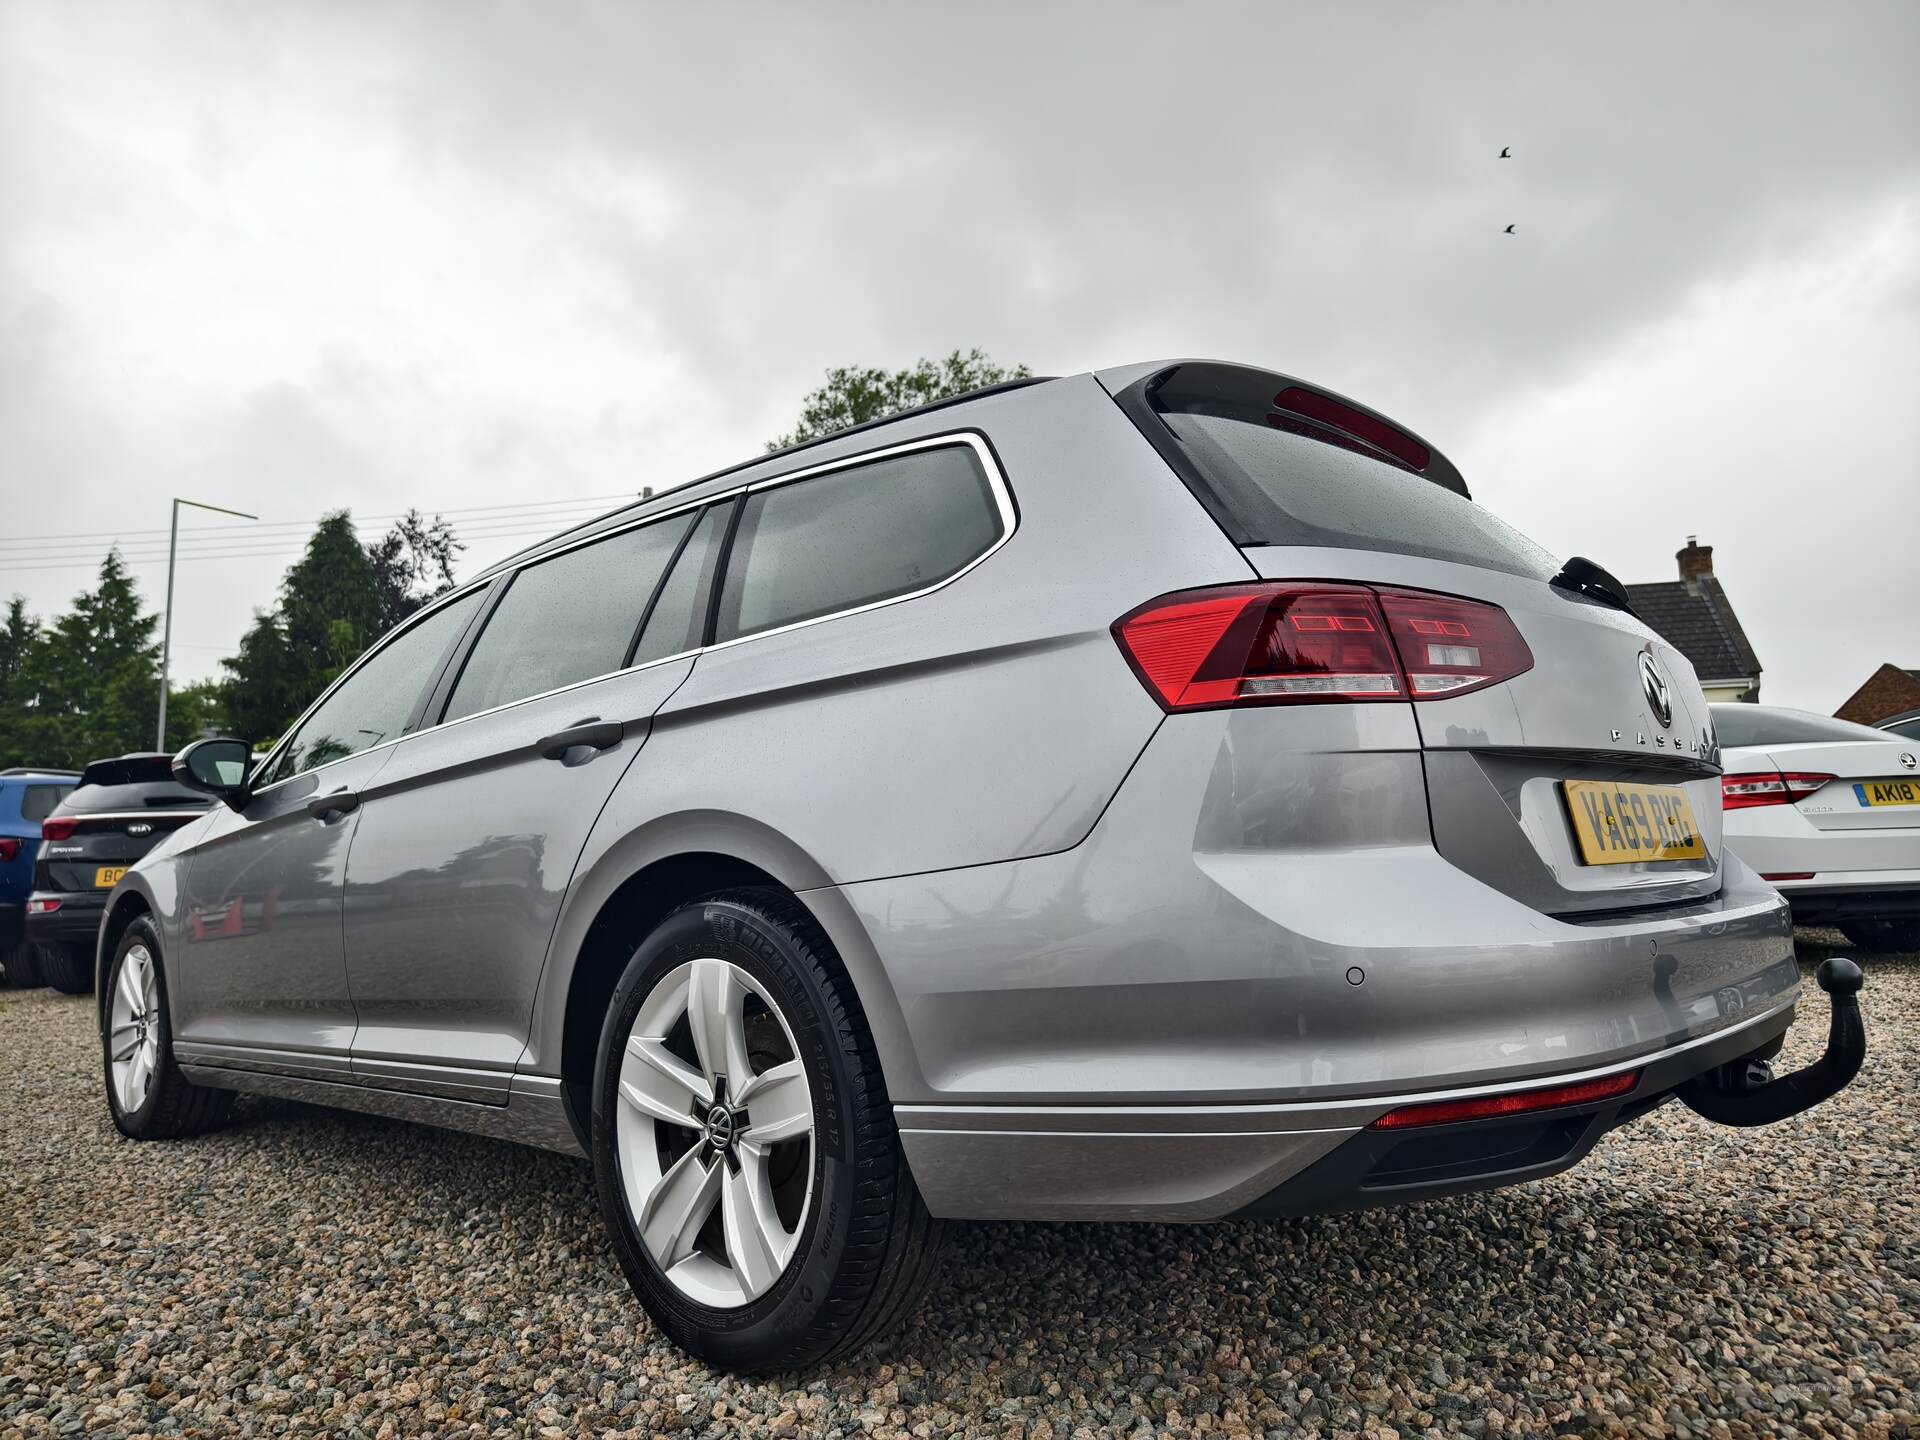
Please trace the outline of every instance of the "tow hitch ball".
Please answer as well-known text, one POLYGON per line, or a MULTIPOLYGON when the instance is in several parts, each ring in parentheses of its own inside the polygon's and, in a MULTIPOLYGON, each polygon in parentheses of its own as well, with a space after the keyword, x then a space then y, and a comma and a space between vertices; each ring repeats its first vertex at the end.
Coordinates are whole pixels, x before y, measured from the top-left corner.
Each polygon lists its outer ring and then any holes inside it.
POLYGON ((1856 997, 1864 980, 1859 965, 1841 956, 1824 960, 1815 975, 1818 985, 1830 998, 1830 1024, 1826 1053, 1814 1064, 1785 1076, 1773 1079, 1767 1061, 1749 1058, 1735 1061, 1699 1076, 1678 1089, 1679 1098, 1694 1111, 1716 1123, 1741 1127, 1761 1126, 1801 1113, 1833 1096, 1853 1079, 1861 1067, 1866 1049, 1864 1024, 1856 997))

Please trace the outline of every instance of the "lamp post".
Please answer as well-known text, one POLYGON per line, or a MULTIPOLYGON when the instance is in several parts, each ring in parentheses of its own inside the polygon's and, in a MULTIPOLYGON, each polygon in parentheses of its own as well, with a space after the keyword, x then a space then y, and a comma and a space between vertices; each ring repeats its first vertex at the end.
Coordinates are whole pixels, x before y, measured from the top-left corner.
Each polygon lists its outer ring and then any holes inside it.
POLYGON ((156 751, 165 751, 165 732, 169 681, 170 641, 177 545, 179 508, 184 505, 252 520, 259 519, 256 515, 200 502, 174 497, 172 501, 172 512, 169 547, 166 602, 163 625, 163 646, 156 744, 156 751))

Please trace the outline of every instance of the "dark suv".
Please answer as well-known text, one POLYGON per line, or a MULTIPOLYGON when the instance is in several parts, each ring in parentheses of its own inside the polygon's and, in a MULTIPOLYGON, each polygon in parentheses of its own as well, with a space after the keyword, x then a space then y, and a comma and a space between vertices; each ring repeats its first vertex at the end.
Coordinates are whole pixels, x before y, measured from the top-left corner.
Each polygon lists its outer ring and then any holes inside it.
POLYGON ((32 885, 34 857, 41 840, 41 821, 68 795, 78 780, 77 772, 17 767, 0 771, 0 969, 4 969, 6 982, 20 987, 39 984, 39 970, 33 946, 24 937, 25 904, 32 885))
POLYGON ((89 763, 65 797, 40 821, 38 855, 32 866, 32 892, 26 901, 25 939, 38 947, 42 979, 65 994, 82 993, 92 988, 94 945, 107 894, 133 864, 167 833, 205 813, 210 799, 187 790, 173 779, 168 754, 133 754, 89 763))

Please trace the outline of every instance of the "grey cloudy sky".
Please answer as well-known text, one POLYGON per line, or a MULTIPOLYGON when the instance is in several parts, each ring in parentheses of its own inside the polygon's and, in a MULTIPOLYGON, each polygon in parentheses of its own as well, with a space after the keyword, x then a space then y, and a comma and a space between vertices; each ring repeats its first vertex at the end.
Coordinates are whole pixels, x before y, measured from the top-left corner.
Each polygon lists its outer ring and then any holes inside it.
POLYGON ((0 0, 0 583, 50 613, 81 587, 116 534, 157 607, 170 494, 236 505, 282 527, 192 531, 177 604, 176 674, 209 674, 274 588, 312 516, 349 506, 366 529, 408 505, 452 513, 469 539, 468 570, 615 496, 743 459, 790 424, 803 394, 834 363, 895 364, 969 345, 1049 374, 1180 353, 1256 360, 1362 397, 1442 444, 1484 502, 1558 553, 1588 553, 1629 580, 1666 579, 1689 531, 1707 541, 1766 667, 1766 698, 1830 711, 1882 659, 1920 667, 1920 406, 1920 9, 1912 5, 1634 6, 926 5, 34 4, 0 0))

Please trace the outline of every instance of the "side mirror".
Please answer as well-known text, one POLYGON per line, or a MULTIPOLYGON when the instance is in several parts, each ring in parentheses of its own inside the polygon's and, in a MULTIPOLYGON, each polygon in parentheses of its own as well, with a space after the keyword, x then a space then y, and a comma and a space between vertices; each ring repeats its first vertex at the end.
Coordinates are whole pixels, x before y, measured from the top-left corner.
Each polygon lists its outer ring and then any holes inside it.
POLYGON ((171 766, 173 778, 186 788, 215 796, 236 811, 245 807, 250 795, 248 786, 251 750, 245 741, 227 738, 210 738, 191 743, 174 757, 171 766))

